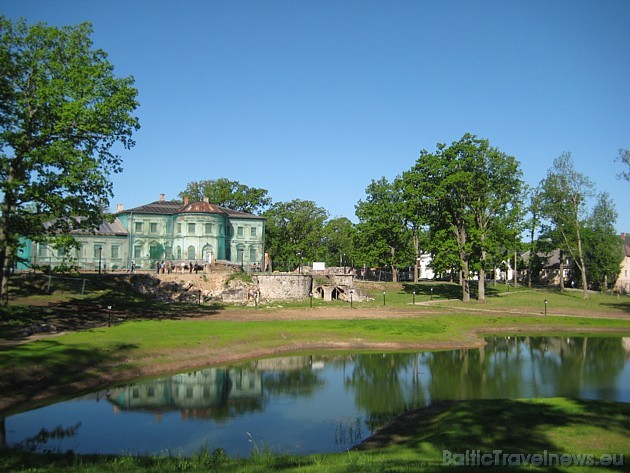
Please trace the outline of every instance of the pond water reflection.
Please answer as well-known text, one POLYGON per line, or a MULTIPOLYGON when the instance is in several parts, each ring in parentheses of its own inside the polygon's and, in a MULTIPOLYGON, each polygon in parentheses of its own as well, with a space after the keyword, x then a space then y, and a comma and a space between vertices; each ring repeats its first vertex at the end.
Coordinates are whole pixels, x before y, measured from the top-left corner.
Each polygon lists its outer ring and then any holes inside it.
POLYGON ((438 400, 550 397, 562 396, 630 402, 630 338, 491 337, 484 348, 436 352, 301 356, 256 360, 238 365, 210 368, 108 389, 72 400, 15 415, 5 419, 2 440, 9 445, 41 451, 74 451, 78 453, 154 453, 191 454, 206 446, 210 449, 221 447, 232 455, 248 455, 253 447, 298 453, 326 452, 344 450, 357 443, 394 416, 407 410, 428 405, 438 400))

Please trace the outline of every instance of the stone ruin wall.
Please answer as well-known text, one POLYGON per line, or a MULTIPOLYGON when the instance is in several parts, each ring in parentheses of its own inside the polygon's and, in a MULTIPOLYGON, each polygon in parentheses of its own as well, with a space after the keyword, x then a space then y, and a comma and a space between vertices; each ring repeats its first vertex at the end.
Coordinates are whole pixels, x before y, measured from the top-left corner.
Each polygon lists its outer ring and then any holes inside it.
POLYGON ((299 299, 304 299, 308 298, 312 287, 312 278, 310 275, 298 274, 262 274, 253 276, 257 282, 261 300, 266 300, 271 301, 276 300, 299 299))
POLYGON ((247 283, 241 280, 232 280, 226 288, 225 282, 233 271, 229 270, 221 270, 204 273, 140 274, 131 276, 132 285, 140 292, 160 301, 176 301, 193 303, 220 300, 225 303, 254 304, 258 302, 307 299, 312 291, 314 296, 329 300, 334 299, 349 300, 349 290, 353 288, 354 300, 358 302, 367 298, 357 289, 353 287, 353 275, 330 275, 325 278, 326 282, 322 285, 321 277, 314 279, 312 275, 291 273, 251 274, 253 283, 247 283))

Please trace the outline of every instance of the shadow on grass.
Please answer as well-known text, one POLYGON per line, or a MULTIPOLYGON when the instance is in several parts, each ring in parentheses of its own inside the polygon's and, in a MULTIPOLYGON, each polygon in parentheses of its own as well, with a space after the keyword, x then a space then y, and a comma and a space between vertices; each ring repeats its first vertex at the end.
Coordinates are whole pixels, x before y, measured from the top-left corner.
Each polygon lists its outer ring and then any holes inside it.
POLYGON ((462 291, 461 286, 455 283, 445 282, 421 282, 417 283, 403 283, 403 291, 408 294, 412 294, 415 290, 416 296, 425 296, 432 297, 435 299, 461 299, 462 295, 462 291))
MULTIPOLYGON (((439 465, 438 471, 461 471, 461 466, 441 465, 445 450, 453 454, 464 454, 467 450, 488 453, 498 450, 508 454, 514 454, 571 453, 577 454, 586 452, 566 452, 566 447, 557 443, 550 434, 554 429, 586 435, 593 429, 600 429, 620 438, 630 438, 630 405, 605 401, 571 400, 560 399, 541 402, 531 402, 515 400, 479 400, 462 402, 441 402, 427 408, 412 411, 402 416, 354 449, 360 451, 391 449, 398 453, 397 457, 405 457, 404 450, 432 460, 435 467, 439 465)), ((483 471, 501 471, 501 468, 483 467, 483 471)), ((544 471, 562 471, 549 465, 544 471)), ((608 452, 628 454, 627 452, 608 452)))
POLYGON ((178 302, 169 303, 156 301, 135 291, 131 286, 128 276, 114 275, 83 275, 55 280, 53 293, 47 291, 47 275, 27 275, 20 278, 15 277, 10 292, 12 303, 9 307, 0 308, 0 338, 9 341, 20 341, 35 333, 71 331, 100 327, 131 320, 148 320, 177 319, 217 314, 223 307, 222 303, 197 304, 178 302), (84 287, 83 281, 87 281, 84 287))
POLYGON ((615 310, 619 310, 628 313, 630 313, 630 297, 628 296, 620 296, 620 300, 617 302, 607 303, 603 303, 602 305, 610 308, 615 310))
MULTIPOLYGON (((457 283, 434 281, 426 281, 428 282, 410 283, 403 283, 403 291, 408 294, 412 294, 415 291, 416 296, 427 296, 434 299, 462 299, 462 287, 457 283)), ((500 288, 490 283, 486 283, 485 290, 486 297, 493 297, 505 292, 504 285, 500 288)), ((477 298, 478 294, 478 285, 476 281, 470 281, 470 294, 472 299, 477 298)))
POLYGON ((112 345, 107 349, 99 350, 92 347, 81 347, 64 345, 52 339, 46 339, 27 344, 14 346, 9 350, 0 350, 2 361, 2 377, 0 377, 0 392, 12 397, 10 404, 14 407, 29 401, 45 389, 53 398, 77 394, 78 387, 72 384, 78 379, 88 381, 106 375, 111 367, 123 362, 135 347, 127 344, 112 345))

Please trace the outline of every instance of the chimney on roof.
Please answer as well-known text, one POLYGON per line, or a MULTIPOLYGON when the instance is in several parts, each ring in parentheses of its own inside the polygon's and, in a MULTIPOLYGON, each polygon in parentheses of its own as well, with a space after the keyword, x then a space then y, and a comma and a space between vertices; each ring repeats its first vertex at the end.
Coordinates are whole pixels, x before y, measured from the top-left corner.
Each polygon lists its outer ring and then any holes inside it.
POLYGON ((161 202, 165 201, 165 194, 163 193, 161 193, 159 197, 159 199, 161 202))
POLYGON ((122 203, 118 203, 117 206, 117 213, 119 213, 123 212, 124 208, 122 203))
POLYGON ((189 201, 188 196, 184 196, 184 201, 183 199, 184 205, 188 205, 189 201))

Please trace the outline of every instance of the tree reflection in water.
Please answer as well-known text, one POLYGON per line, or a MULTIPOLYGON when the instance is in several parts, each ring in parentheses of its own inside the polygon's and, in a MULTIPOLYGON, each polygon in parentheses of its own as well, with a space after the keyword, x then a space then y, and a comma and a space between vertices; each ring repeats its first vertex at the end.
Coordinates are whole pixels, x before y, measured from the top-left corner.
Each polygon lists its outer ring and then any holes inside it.
MULTIPOLYGON (((135 415, 111 417, 109 412, 98 411, 98 422, 91 412, 84 417, 76 414, 75 404, 69 402, 58 410, 45 408, 30 412, 31 427, 25 428, 20 414, 0 421, 0 448, 31 445, 39 451, 64 443, 64 435, 81 447, 81 453, 120 451, 119 440, 127 451, 162 451, 164 445, 193 450, 203 444, 206 435, 229 453, 238 453, 245 431, 256 430, 256 438, 287 452, 301 452, 307 447, 309 453, 346 449, 399 414, 437 401, 476 399, 509 399, 558 396, 630 402, 628 360, 630 352, 630 339, 582 337, 488 337, 483 348, 416 353, 354 354, 329 354, 254 360, 231 366, 214 367, 110 389, 106 398, 116 412, 133 411, 135 415), (134 419, 146 412, 157 419, 136 424, 134 419), (88 445, 86 432, 98 432, 96 445, 88 445), (159 430, 159 439, 142 441, 159 430), (53 427, 64 423, 73 425, 68 429, 53 427), (146 430, 136 429, 136 425, 147 423, 146 430), (105 447, 102 440, 106 438, 111 446, 105 447), (42 425, 49 429, 38 434, 42 425), (121 432, 134 431, 125 437, 121 432)), ((82 398, 87 402, 100 399, 95 393, 82 398)))

